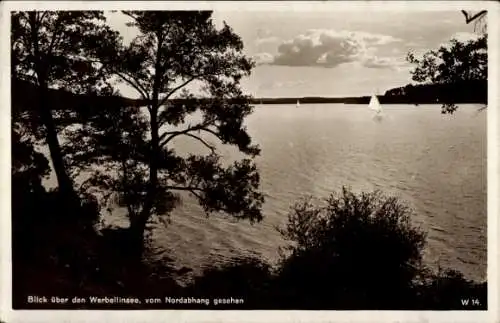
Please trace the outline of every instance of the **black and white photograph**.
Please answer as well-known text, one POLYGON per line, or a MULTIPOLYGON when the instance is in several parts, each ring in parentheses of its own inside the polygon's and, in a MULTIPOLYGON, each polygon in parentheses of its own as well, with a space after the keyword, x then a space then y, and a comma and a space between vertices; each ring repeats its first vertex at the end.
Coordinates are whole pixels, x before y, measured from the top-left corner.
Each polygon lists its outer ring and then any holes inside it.
POLYGON ((497 307, 492 303, 488 251, 489 224, 489 199, 499 197, 489 190, 488 155, 489 114, 498 102, 489 102, 489 23, 493 3, 477 2, 476 6, 430 2, 437 6, 374 6, 366 2, 335 5, 291 8, 271 1, 269 11, 262 2, 256 10, 250 2, 203 4, 158 3, 147 9, 121 2, 108 7, 71 8, 67 1, 64 8, 16 7, 12 0, 2 10, 10 28, 4 33, 2 63, 9 72, 10 111, 4 137, 9 139, 9 178, 1 179, 10 186, 8 222, 11 246, 8 264, 11 275, 10 310, 225 310, 372 311, 449 311, 486 312, 497 307))

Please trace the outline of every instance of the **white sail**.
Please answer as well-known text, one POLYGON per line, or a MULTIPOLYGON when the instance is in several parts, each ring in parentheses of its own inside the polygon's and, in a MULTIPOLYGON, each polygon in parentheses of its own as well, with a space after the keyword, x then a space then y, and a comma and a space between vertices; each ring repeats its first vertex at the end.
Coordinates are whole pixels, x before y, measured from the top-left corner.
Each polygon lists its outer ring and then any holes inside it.
POLYGON ((298 99, 296 105, 297 108, 300 107, 300 102, 298 99))
POLYGON ((369 108, 377 112, 377 113, 381 113, 382 111, 382 106, 381 106, 379 101, 376 95, 372 95, 372 96, 369 103, 369 108))

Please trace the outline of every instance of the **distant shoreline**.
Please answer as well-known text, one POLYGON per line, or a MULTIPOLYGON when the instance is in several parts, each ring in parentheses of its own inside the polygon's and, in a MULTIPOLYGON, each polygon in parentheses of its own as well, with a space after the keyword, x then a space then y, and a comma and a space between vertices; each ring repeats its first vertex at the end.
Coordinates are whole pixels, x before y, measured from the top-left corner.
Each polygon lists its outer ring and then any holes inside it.
MULTIPOLYGON (((251 100, 251 104, 257 105, 261 104, 266 105, 294 104, 298 101, 302 104, 368 104, 370 100, 371 96, 364 96, 360 97, 329 98, 317 97, 319 98, 314 97, 280 98, 255 98, 251 100)), ((437 100, 410 100, 405 97, 388 97, 381 95, 383 96, 377 96, 381 104, 441 104, 445 102, 435 101, 437 100)), ((484 100, 462 100, 459 102, 453 102, 457 104, 482 104, 487 102, 481 102, 484 100)))
MULTIPOLYGON (((390 89, 383 94, 377 96, 381 104, 407 104, 411 105, 452 103, 459 104, 487 104, 487 79, 477 81, 466 81, 450 84, 438 84, 408 85, 403 87, 390 89)), ((76 110, 107 108, 118 108, 125 106, 143 107, 148 105, 149 101, 142 99, 133 99, 115 95, 101 96, 93 94, 76 94, 63 90, 50 89, 48 95, 52 110, 67 110, 69 106, 76 110)), ((295 105, 298 101, 302 104, 368 104, 372 96, 346 97, 311 97, 281 98, 250 98, 250 103, 254 105, 264 104, 268 105, 291 104, 295 105)), ((37 104, 39 94, 35 85, 27 81, 13 79, 11 91, 12 97, 12 105, 15 109, 24 110, 31 110, 37 104)), ((202 103, 211 98, 195 98, 191 99, 174 99, 168 100, 176 104, 187 104, 192 101, 202 103)), ((226 99, 229 104, 247 103, 246 99, 226 99)))
MULTIPOLYGON (((405 86, 389 89, 383 94, 377 96, 381 104, 438 104, 447 103, 464 104, 468 103, 487 104, 487 93, 488 85, 487 80, 466 80, 461 82, 432 84, 409 84, 405 86)), ((299 100, 301 104, 328 103, 361 104, 368 104, 372 95, 368 96, 348 97, 320 97, 282 98, 254 98, 251 100, 252 104, 295 104, 299 100)))

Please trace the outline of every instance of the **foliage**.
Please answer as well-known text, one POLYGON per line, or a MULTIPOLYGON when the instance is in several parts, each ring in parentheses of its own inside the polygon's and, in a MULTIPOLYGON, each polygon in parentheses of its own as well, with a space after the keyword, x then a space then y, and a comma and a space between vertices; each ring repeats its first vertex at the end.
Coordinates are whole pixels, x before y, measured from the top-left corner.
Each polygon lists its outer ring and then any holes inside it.
POLYGON ((487 286, 486 282, 479 283, 471 281, 465 278, 462 273, 456 270, 446 269, 439 268, 438 273, 424 273, 418 289, 418 306, 422 309, 430 308, 438 310, 466 310, 487 310, 487 286), (462 304, 462 299, 470 301, 467 305, 462 304), (472 300, 479 301, 479 304, 472 304, 472 300))
POLYGON ((450 46, 442 46, 436 51, 432 50, 424 55, 422 60, 417 59, 411 52, 408 56, 409 62, 418 65, 413 72, 413 80, 422 83, 452 83, 460 80, 483 80, 487 78, 487 53, 486 34, 475 40, 471 40, 464 43, 454 39, 451 42, 450 46))
POLYGON ((12 130, 12 223, 13 307, 18 308, 26 308, 26 298, 30 295, 68 295, 91 296, 118 294, 122 295, 125 284, 129 292, 137 293, 161 282, 163 287, 170 286, 169 290, 176 287, 175 283, 167 279, 153 281, 147 277, 151 273, 135 266, 124 266, 119 254, 124 245, 114 245, 108 241, 106 237, 100 237, 94 229, 85 225, 97 220, 100 211, 94 198, 89 194, 81 194, 81 204, 79 209, 72 207, 72 211, 84 215, 83 220, 79 223, 72 220, 68 213, 68 207, 56 190, 46 190, 42 184, 42 179, 49 174, 48 161, 43 154, 36 151, 29 135, 16 122, 12 130))
MULTIPOLYGON (((194 279, 184 290, 184 294, 188 296, 205 297, 212 297, 216 296, 221 298, 240 297, 246 301, 246 304, 242 304, 243 308, 265 308, 276 304, 276 299, 271 299, 275 279, 272 266, 256 256, 242 256, 233 258, 228 262, 221 265, 215 265, 205 268, 202 274, 194 279)), ((228 309, 242 308, 239 306, 231 305, 228 309)), ((222 307, 219 304, 218 308, 222 307)))
POLYGON ((18 11, 11 14, 11 71, 13 80, 21 79, 36 84, 40 95, 37 104, 38 115, 34 116, 27 112, 22 116, 30 121, 25 124, 30 125, 32 131, 39 139, 44 138, 49 148, 60 191, 69 194, 66 198, 75 198, 72 181, 68 175, 64 163, 53 114, 47 96, 49 87, 64 88, 76 93, 86 93, 90 91, 96 91, 105 86, 106 72, 98 58, 116 47, 117 33, 111 31, 105 23, 104 13, 96 11, 18 11))
POLYGON ((13 12, 11 16, 12 27, 11 40, 12 56, 12 72, 16 78, 29 80, 36 83, 47 82, 49 86, 68 90, 75 93, 86 93, 89 87, 102 86, 106 77, 103 65, 99 63, 99 57, 112 50, 116 44, 118 34, 114 32, 105 23, 106 19, 101 11, 24 11, 22 12, 13 12))
MULTIPOLYGON (((335 237, 325 235, 317 236, 322 230, 312 229, 322 221, 291 221, 288 231, 296 242, 299 232, 308 233, 308 237, 298 242, 275 268, 258 257, 238 257, 225 264, 209 266, 185 288, 173 282, 171 269, 163 267, 153 268, 127 262, 127 230, 104 230, 102 238, 91 232, 84 233, 76 227, 58 226, 56 222, 36 221, 36 216, 64 212, 48 193, 38 194, 15 190, 14 228, 23 227, 13 235, 13 291, 14 308, 26 308, 25 300, 28 295, 39 294, 107 296, 116 294, 149 297, 164 297, 165 291, 172 297, 226 298, 232 297, 245 299, 242 305, 218 305, 216 309, 333 309, 337 310, 354 309, 388 309, 435 310, 464 309, 459 299, 465 296, 482 301, 480 306, 469 305, 467 309, 486 310, 486 283, 479 284, 468 281, 458 272, 449 270, 434 273, 423 266, 416 272, 411 284, 403 284, 394 288, 400 281, 397 277, 380 276, 380 268, 395 271, 392 263, 386 263, 386 256, 393 253, 397 256, 412 230, 402 229, 406 220, 395 221, 398 203, 384 203, 374 200, 373 209, 380 212, 378 219, 367 220, 362 201, 367 202, 375 193, 352 195, 348 192, 337 195, 335 222, 346 225, 331 230, 335 237), (391 245, 379 250, 361 250, 373 241, 381 249, 381 242, 392 237, 397 240, 391 245), (375 262, 371 259, 362 260, 371 251, 383 257, 375 262), (338 255, 350 253, 349 257, 332 256, 331 250, 342 250, 338 255), (348 248, 339 241, 352 241, 352 248, 348 248), (19 220, 28 217, 33 220, 21 224, 19 220), (393 219, 382 220, 386 213, 393 219), (347 196, 348 204, 341 200, 342 196, 347 196), (355 243, 360 240, 364 241, 360 247, 355 243), (40 215, 39 208, 47 211, 40 215), (358 279, 365 284, 355 284, 358 279), (351 267, 356 264, 364 267, 351 267), (331 248, 336 244, 343 246, 331 248)), ((291 218, 296 219, 296 214, 307 214, 303 218, 319 217, 329 206, 323 206, 294 208, 291 218), (308 211, 324 210, 318 213, 308 211)), ((153 305, 143 304, 138 308, 197 308, 192 305, 153 305)), ((95 305, 83 304, 81 308, 96 308, 95 305)))
POLYGON ((129 45, 124 45, 116 52, 102 58, 104 64, 122 82, 136 90, 144 101, 149 103, 145 112, 132 107, 121 109, 119 113, 103 112, 86 119, 80 129, 67 134, 71 138, 67 149, 68 159, 79 171, 99 166, 88 182, 90 186, 117 196, 119 204, 127 206, 132 229, 142 236, 147 221, 154 215, 167 215, 180 201, 180 192, 189 192, 197 199, 207 213, 222 211, 240 218, 258 221, 262 218, 260 209, 263 199, 258 191, 259 175, 251 159, 259 153, 259 148, 253 144, 243 124, 244 118, 252 112, 248 97, 243 94, 239 83, 242 77, 250 74, 253 63, 242 54, 243 42, 226 24, 220 31, 215 28, 211 19, 211 12, 135 11, 123 12, 132 19, 131 26, 137 27, 140 33, 129 45), (225 144, 233 145, 249 157, 225 167, 215 147, 206 136, 225 144), (191 138, 207 149, 209 154, 182 156, 176 152, 173 146, 174 140, 181 137, 191 138), (208 98, 200 99, 189 86, 193 82, 199 84, 208 98), (196 113, 201 114, 201 120, 194 124, 186 124, 186 118, 196 113), (175 97, 185 99, 181 102, 170 100, 175 97))
MULTIPOLYGON (((102 12, 94 11, 25 11, 21 12, 13 12, 11 16, 11 68, 13 84, 13 91, 18 90, 19 79, 37 85, 46 94, 38 99, 42 101, 45 97, 49 88, 60 88, 73 93, 93 93, 102 88, 108 89, 110 85, 105 83, 107 76, 106 71, 99 62, 99 57, 108 52, 116 45, 118 35, 110 30, 104 23, 105 19, 102 12)), ((38 140, 47 136, 43 128, 48 126, 29 111, 24 110, 21 114, 26 125, 32 123, 30 129, 36 136, 38 140)), ((46 104, 43 109, 50 109, 53 102, 36 102, 41 105, 46 104)), ((17 98, 24 94, 16 92, 12 94, 17 98)), ((54 118, 51 112, 50 119, 54 118)))
POLYGON ((421 264, 422 253, 425 242, 425 234, 410 223, 411 211, 398 198, 385 196, 378 191, 358 194, 344 188, 340 193, 335 193, 322 204, 314 203, 311 199, 300 201, 292 207, 287 224, 279 230, 292 244, 284 250, 281 261, 274 268, 262 260, 251 257, 238 258, 219 267, 208 268, 187 287, 184 295, 201 295, 242 296, 245 300, 244 309, 265 309, 370 310, 427 310, 464 309, 460 299, 465 296, 479 300, 483 305, 474 307, 469 304, 468 309, 486 309, 486 283, 479 284, 465 279, 459 272, 451 270, 440 270, 436 273, 421 264))
MULTIPOLYGON (((487 54, 487 34, 483 34, 477 39, 463 42, 453 39, 448 46, 442 46, 437 50, 432 50, 424 54, 422 58, 417 58, 414 53, 410 52, 407 56, 407 61, 417 66, 411 72, 413 80, 418 83, 427 84, 452 84, 465 81, 482 81, 487 80, 487 65, 488 61, 487 54)), ((453 96, 448 96, 439 101, 443 104, 442 109, 442 113, 453 113, 457 108, 453 96)))
POLYGON ((286 227, 278 229, 282 235, 293 243, 287 249, 280 268, 280 277, 284 293, 297 296, 304 295, 303 301, 313 307, 316 301, 325 306, 352 306, 381 308, 387 306, 398 306, 398 302, 409 296, 413 280, 421 267, 421 253, 425 244, 425 235, 420 229, 412 227, 410 223, 410 209, 394 197, 385 197, 378 191, 356 194, 343 187, 341 194, 334 193, 320 206, 306 200, 296 204, 289 215, 286 227), (320 296, 314 289, 320 286, 329 292, 329 299, 320 296), (381 295, 380 290, 385 290, 386 297, 381 295))
POLYGON ((22 125, 17 122, 13 122, 11 130, 12 171, 13 183, 25 183, 29 186, 23 189, 28 191, 32 191, 41 187, 41 182, 43 178, 49 175, 50 168, 49 163, 43 154, 36 151, 32 140, 23 128, 22 125))
POLYGON ((420 103, 425 104, 432 104, 438 102, 444 102, 451 101, 463 103, 487 103, 487 80, 470 80, 468 81, 460 81, 453 83, 429 84, 409 84, 403 87, 394 88, 386 91, 382 100, 383 102, 412 103, 416 104, 420 103))

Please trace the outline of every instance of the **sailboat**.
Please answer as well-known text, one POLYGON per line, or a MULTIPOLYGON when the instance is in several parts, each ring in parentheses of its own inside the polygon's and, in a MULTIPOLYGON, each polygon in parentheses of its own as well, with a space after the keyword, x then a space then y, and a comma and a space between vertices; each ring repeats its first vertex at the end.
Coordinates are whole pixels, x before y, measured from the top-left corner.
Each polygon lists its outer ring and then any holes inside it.
POLYGON ((372 96, 369 103, 368 107, 372 110, 374 110, 377 114, 378 116, 382 111, 382 107, 376 95, 372 95, 372 96))
POLYGON ((301 101, 297 100, 296 107, 299 108, 300 106, 300 102, 301 101))

